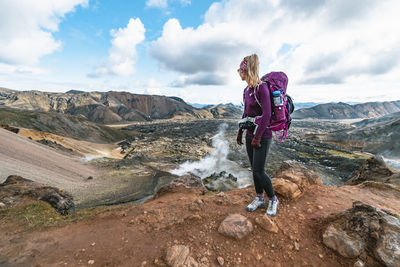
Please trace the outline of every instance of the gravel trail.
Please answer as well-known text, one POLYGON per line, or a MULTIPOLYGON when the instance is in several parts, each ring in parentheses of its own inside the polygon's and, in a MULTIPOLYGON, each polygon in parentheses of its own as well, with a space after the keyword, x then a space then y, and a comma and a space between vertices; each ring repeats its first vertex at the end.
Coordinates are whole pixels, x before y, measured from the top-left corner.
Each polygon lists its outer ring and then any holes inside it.
POLYGON ((25 178, 30 179, 45 184, 63 189, 69 192, 78 200, 84 198, 85 192, 93 188, 93 184, 87 182, 87 177, 91 176, 95 177, 101 175, 100 171, 79 161, 79 159, 64 155, 59 153, 53 149, 24 137, 0 128, 0 183, 4 182, 9 175, 19 175, 25 178))

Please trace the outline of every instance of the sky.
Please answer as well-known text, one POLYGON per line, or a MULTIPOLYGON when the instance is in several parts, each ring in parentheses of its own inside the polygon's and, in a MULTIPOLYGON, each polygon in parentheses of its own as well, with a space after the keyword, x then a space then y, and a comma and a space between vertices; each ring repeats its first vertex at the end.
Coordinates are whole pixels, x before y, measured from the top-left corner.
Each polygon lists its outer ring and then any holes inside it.
POLYGON ((224 0, 220 1, 200 0, 0 0, 0 87, 18 90, 35 90, 51 92, 65 92, 72 89, 87 91, 125 91, 137 94, 151 94, 182 97, 186 102, 206 104, 228 103, 241 104, 245 84, 236 73, 240 63, 245 56, 255 53, 260 57, 260 76, 271 71, 283 71, 290 77, 287 92, 296 102, 363 102, 400 100, 400 0, 224 0))

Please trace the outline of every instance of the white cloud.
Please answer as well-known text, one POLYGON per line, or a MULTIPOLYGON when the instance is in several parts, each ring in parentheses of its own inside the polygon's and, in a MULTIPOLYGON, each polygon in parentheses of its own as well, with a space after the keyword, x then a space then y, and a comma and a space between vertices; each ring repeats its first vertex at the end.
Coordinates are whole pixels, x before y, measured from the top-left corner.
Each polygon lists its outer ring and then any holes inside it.
MULTIPOLYGON (((146 5, 147 7, 156 8, 165 9, 168 7, 168 3, 172 1, 164 0, 148 0, 146 1, 146 5)), ((174 1, 179 2, 182 6, 186 6, 191 4, 191 0, 171 0, 174 1)))
MULTIPOLYGON (((235 72, 242 58, 254 52, 259 54, 261 63, 260 74, 273 70, 283 70, 288 73, 291 86, 300 88, 314 84, 318 85, 325 97, 339 97, 332 93, 332 86, 322 87, 327 84, 334 84, 341 87, 341 91, 350 90, 362 90, 363 86, 372 82, 376 88, 380 87, 383 79, 388 82, 394 81, 400 74, 400 32, 398 28, 400 7, 400 2, 393 0, 384 1, 372 0, 330 0, 320 1, 299 0, 295 1, 283 0, 251 0, 247 1, 237 0, 230 0, 213 3, 205 15, 203 23, 196 28, 183 28, 177 19, 171 19, 165 23, 161 36, 150 45, 149 54, 157 60, 163 69, 175 71, 183 75, 173 85, 186 87, 190 84, 204 85, 204 77, 221 77, 221 79, 210 79, 210 83, 217 85, 221 82, 238 85, 240 82, 235 72), (357 89, 352 87, 354 79, 360 82, 357 89)), ((297 90, 295 94, 301 95, 303 91, 297 90)), ((361 98, 362 93, 357 91, 361 98)), ((397 81, 397 89, 400 85, 397 81)))
POLYGON ((191 0, 179 0, 180 3, 184 6, 190 5, 191 4, 191 0))
POLYGON ((52 33, 58 30, 58 25, 66 13, 74 11, 74 8, 79 5, 86 6, 89 0, 42 0, 38 1, 22 0, 18 1, 0 1, 0 63, 7 64, 11 66, 20 66, 17 68, 26 68, 23 66, 32 66, 38 63, 41 57, 52 53, 61 47, 60 41, 55 40, 52 33))
POLYGON ((146 6, 148 7, 161 8, 166 8, 168 5, 167 0, 147 0, 146 2, 146 6))
POLYGON ((139 18, 135 19, 131 18, 126 28, 120 28, 117 30, 111 30, 110 34, 113 38, 111 41, 112 46, 109 51, 109 57, 96 68, 95 72, 87 75, 91 77, 97 77, 107 75, 129 76, 135 73, 135 67, 137 56, 136 46, 145 40, 145 27, 139 18))
POLYGON ((145 94, 156 95, 161 95, 161 91, 162 85, 156 79, 152 78, 151 79, 150 78, 145 86, 145 91, 144 89, 145 94))
POLYGON ((35 75, 46 74, 50 73, 46 70, 41 68, 28 66, 15 66, 13 65, 0 63, 0 73, 3 74, 11 75, 12 74, 33 74, 35 75))

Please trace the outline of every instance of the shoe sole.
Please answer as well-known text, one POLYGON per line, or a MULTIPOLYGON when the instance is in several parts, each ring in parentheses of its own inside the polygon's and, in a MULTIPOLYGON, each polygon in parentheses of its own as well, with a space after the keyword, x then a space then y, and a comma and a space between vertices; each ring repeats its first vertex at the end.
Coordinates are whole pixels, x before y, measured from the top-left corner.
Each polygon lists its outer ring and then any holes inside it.
POLYGON ((249 210, 246 206, 245 210, 246 208, 246 211, 251 212, 253 212, 260 208, 266 208, 266 204, 262 205, 261 205, 257 207, 257 208, 253 210, 249 210))

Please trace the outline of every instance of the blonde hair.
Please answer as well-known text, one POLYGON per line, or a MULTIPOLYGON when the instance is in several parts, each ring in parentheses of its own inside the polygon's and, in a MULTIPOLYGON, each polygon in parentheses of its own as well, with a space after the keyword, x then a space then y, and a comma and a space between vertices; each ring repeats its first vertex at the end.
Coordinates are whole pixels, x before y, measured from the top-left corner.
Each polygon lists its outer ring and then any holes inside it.
POLYGON ((259 59, 256 53, 251 55, 244 58, 244 59, 247 63, 246 80, 249 86, 250 87, 254 87, 258 85, 260 81, 259 74, 259 59))

